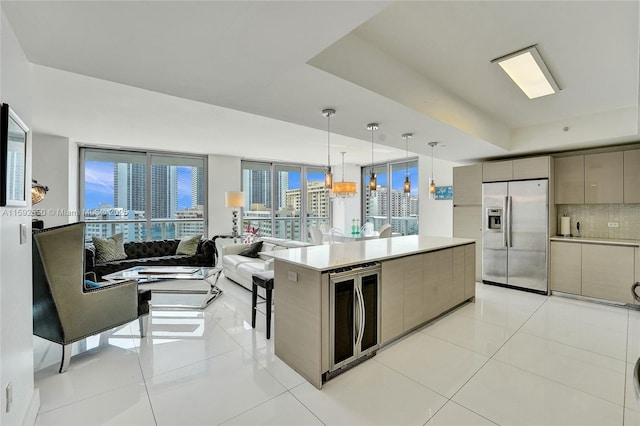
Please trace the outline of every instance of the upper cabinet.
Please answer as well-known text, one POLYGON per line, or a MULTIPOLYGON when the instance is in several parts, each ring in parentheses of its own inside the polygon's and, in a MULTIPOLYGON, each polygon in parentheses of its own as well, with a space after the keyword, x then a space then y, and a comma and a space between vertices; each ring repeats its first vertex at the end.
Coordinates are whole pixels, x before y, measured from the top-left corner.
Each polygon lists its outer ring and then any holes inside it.
POLYGON ((482 205, 482 164, 473 164, 475 165, 463 166, 453 168, 453 205, 482 205))
POLYGON ((556 158, 554 163, 555 165, 555 204, 583 204, 585 200, 584 185, 584 155, 556 158))
POLYGON ((548 178, 550 175, 550 168, 551 160, 549 156, 543 156, 539 157, 535 157, 511 160, 483 163, 482 182, 490 182, 531 179, 548 178))
POLYGON ((587 204, 602 204, 623 203, 623 179, 624 171, 623 151, 615 152, 585 155, 584 158, 584 178, 585 182, 584 191, 584 202, 587 204))
POLYGON ((624 179, 623 202, 627 204, 636 203, 640 203, 640 150, 633 150, 629 151, 624 151, 624 179))
POLYGON ((546 178, 550 177, 550 162, 551 160, 549 156, 543 156, 541 157, 536 157, 519 159, 513 160, 513 179, 516 180, 546 178))
POLYGON ((506 161, 500 161, 483 163, 482 174, 482 182, 486 182, 507 181, 513 179, 513 160, 508 160, 506 161))

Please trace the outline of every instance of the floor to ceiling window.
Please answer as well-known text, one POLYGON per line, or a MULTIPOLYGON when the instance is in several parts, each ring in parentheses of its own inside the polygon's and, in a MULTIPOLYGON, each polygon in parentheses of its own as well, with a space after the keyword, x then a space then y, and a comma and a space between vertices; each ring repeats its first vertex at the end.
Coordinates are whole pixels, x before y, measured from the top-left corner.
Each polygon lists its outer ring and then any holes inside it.
POLYGON ((404 235, 417 235, 419 231, 418 217, 419 195, 418 163, 417 159, 411 159, 407 161, 374 165, 373 170, 376 174, 377 189, 373 195, 369 190, 370 177, 372 166, 362 167, 362 183, 363 223, 372 223, 376 230, 386 223, 391 223, 393 233, 404 235), (408 175, 410 183, 410 194, 404 193, 404 180, 408 175))
POLYGON ((245 194, 245 205, 243 211, 243 230, 257 228, 260 236, 269 236, 304 241, 309 241, 308 226, 329 223, 329 201, 324 188, 324 169, 301 165, 279 164, 251 161, 242 161, 242 189, 245 194))
POLYGON ((80 148, 81 213, 80 218, 86 222, 86 236, 108 237, 122 231, 125 241, 139 241, 180 238, 200 234, 206 234, 206 178, 205 157, 199 156, 171 155, 151 152, 127 151, 87 148, 80 148))

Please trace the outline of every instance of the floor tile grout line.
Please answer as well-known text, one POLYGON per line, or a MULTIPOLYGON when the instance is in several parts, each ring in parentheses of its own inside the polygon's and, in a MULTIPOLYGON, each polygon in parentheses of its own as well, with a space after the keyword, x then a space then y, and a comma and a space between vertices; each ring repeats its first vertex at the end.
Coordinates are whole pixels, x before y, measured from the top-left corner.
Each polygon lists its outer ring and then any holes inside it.
POLYGON ((302 401, 293 393, 290 391, 305 384, 303 383, 300 384, 295 386, 287 391, 291 394, 294 399, 295 399, 316 418, 317 418, 320 423, 326 426, 326 423, 320 418, 318 414, 317 414, 302 401))
POLYGON ((483 363, 469 379, 463 384, 458 389, 451 397, 452 400, 477 374, 486 366, 489 361, 493 360, 495 356, 522 328, 533 316, 537 312, 548 302, 548 298, 539 305, 515 332, 505 340, 505 342, 490 356, 488 358, 485 363, 483 363))
POLYGON ((142 375, 145 391, 151 412, 156 426, 158 425, 158 423, 153 403, 150 396, 148 387, 147 378, 145 378, 141 360, 140 358, 140 354, 136 350, 136 355, 138 360, 138 364, 140 369, 140 374, 142 375))

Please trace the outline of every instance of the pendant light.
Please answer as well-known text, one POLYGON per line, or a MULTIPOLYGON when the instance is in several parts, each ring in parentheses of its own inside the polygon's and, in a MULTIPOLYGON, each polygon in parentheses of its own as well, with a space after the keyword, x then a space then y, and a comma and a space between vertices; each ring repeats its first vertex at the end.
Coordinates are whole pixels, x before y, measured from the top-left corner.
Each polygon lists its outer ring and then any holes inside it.
POLYGON ((327 143, 328 147, 327 158, 327 164, 325 176, 325 190, 331 193, 333 186, 333 178, 330 160, 330 118, 336 113, 335 109, 331 109, 327 108, 322 111, 323 116, 327 117, 327 143))
POLYGON ((333 189, 331 195, 332 199, 345 200, 354 197, 357 193, 357 186, 356 182, 344 182, 344 154, 347 152, 341 152, 342 158, 342 181, 333 183, 333 189))
POLYGON ((429 179, 429 199, 435 199, 436 187, 436 183, 434 177, 434 147, 438 145, 438 142, 433 141, 435 142, 429 142, 428 144, 431 148, 431 176, 429 179))
POLYGON ((378 129, 379 127, 378 123, 369 123, 366 128, 371 131, 371 140, 372 144, 371 145, 372 153, 370 181, 369 182, 369 188, 371 196, 375 196, 377 188, 377 183, 376 174, 374 171, 374 131, 378 129))
POLYGON ((411 187, 409 175, 408 170, 408 141, 413 137, 412 133, 406 133, 401 136, 405 141, 406 149, 405 175, 405 179, 403 187, 403 191, 406 196, 410 196, 411 191, 411 187))

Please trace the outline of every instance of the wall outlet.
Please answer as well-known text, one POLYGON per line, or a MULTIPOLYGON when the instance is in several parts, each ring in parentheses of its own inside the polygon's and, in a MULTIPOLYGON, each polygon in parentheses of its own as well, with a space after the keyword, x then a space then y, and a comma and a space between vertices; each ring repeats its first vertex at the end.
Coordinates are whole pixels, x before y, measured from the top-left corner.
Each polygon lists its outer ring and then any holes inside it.
POLYGON ((619 223, 617 222, 608 222, 608 227, 611 228, 617 228, 619 227, 619 223))
POLYGON ((13 393, 13 386, 11 382, 9 382, 6 388, 6 393, 5 398, 6 396, 6 408, 4 412, 9 413, 11 409, 13 393))
POLYGON ((297 282, 298 280, 298 275, 296 272, 292 271, 288 271, 288 278, 290 281, 297 282))

